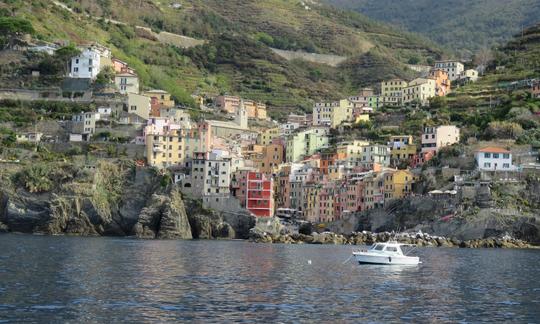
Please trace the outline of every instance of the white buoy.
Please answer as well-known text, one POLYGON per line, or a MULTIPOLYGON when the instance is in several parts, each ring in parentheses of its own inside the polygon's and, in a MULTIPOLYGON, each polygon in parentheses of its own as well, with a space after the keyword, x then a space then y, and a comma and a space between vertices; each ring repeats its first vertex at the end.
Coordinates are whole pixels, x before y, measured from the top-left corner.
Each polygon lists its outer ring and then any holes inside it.
POLYGON ((308 260, 308 264, 311 265, 312 263, 312 261, 310 260, 308 260))

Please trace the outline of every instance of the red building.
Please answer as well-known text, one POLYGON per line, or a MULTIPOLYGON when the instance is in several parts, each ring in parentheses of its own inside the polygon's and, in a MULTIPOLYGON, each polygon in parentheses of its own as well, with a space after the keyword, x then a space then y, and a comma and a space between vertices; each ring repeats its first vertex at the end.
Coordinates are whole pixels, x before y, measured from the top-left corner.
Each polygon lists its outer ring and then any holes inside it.
POLYGON ((265 174, 258 172, 250 171, 247 175, 247 183, 246 208, 253 214, 258 217, 270 217, 274 216, 274 202, 273 179, 265 174))
POLYGON ((254 215, 258 217, 270 217, 274 216, 274 184, 272 178, 263 173, 254 171, 239 171, 234 174, 232 189, 234 195, 240 202, 241 206, 247 209, 254 215))

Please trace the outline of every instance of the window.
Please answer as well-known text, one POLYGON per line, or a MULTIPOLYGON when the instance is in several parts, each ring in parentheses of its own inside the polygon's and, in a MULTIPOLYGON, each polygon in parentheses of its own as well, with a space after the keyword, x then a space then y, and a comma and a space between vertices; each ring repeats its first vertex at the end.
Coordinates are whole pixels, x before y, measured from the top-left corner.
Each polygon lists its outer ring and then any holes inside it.
POLYGON ((74 72, 79 72, 79 68, 77 67, 75 67, 74 70, 74 72))
POLYGON ((504 169, 509 169, 510 168, 510 164, 508 163, 504 163, 503 166, 504 169))
POLYGON ((503 156, 504 159, 509 159, 510 158, 510 154, 506 153, 504 153, 503 156))
POLYGON ((89 67, 88 70, 88 72, 92 72, 93 68, 91 67, 89 67))
POLYGON ((499 154, 498 153, 494 153, 493 156, 493 158, 498 159, 499 158, 499 154))
POLYGON ((76 64, 79 64, 79 60, 78 57, 75 61, 76 64))
POLYGON ((484 165, 485 168, 490 168, 491 167, 491 163, 487 162, 485 162, 484 165))
POLYGON ((92 65, 93 64, 93 60, 91 59, 89 59, 89 65, 92 65))
POLYGON ((484 158, 491 158, 491 153, 484 153, 484 158))

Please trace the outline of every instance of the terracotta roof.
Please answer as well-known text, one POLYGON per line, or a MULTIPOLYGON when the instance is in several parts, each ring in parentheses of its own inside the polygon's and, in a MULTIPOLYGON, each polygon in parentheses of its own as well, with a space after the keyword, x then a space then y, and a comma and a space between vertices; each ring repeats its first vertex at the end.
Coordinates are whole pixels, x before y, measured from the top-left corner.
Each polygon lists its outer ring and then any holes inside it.
POLYGON ((478 152, 495 153, 511 153, 511 152, 505 149, 498 147, 486 147, 477 151, 478 152))

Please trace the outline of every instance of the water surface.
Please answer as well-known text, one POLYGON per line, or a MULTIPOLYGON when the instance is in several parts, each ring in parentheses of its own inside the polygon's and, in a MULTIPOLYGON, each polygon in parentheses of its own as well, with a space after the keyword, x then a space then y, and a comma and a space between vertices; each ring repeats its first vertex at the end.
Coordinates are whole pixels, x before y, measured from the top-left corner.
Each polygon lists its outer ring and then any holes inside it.
POLYGON ((420 266, 406 267, 359 265, 353 262, 343 263, 350 255, 352 246, 290 245, 270 245, 236 241, 147 241, 117 238, 47 237, 9 234, 0 236, 0 322, 175 322, 179 321, 248 322, 394 322, 398 321, 421 322, 540 322, 540 250, 457 249, 427 248, 416 251, 423 262, 420 266))

